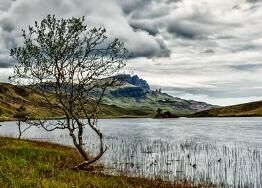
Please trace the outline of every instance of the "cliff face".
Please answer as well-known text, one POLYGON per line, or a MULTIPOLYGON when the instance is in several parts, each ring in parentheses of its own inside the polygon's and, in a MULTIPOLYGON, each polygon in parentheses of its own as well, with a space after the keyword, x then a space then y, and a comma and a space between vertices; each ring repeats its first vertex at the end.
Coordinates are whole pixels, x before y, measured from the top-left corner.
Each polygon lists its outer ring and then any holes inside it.
POLYGON ((120 75, 120 79, 127 83, 131 84, 131 85, 139 87, 144 90, 147 91, 151 90, 150 89, 150 87, 146 80, 140 78, 136 75, 132 76, 128 74, 126 75, 120 75))
POLYGON ((145 90, 140 87, 123 87, 125 88, 121 88, 114 90, 110 91, 111 94, 115 97, 126 97, 139 98, 143 98, 147 95, 146 94, 145 90))
POLYGON ((124 84, 119 88, 115 88, 108 91, 104 101, 108 104, 112 104, 118 106, 122 108, 136 110, 143 110, 148 112, 154 114, 158 108, 169 111, 176 114, 191 114, 200 111, 213 108, 215 106, 202 102, 194 101, 190 100, 186 100, 171 96, 166 93, 163 93, 159 91, 155 91, 151 90, 149 84, 144 80, 140 78, 136 75, 135 76, 125 75, 121 75, 121 81, 124 81, 124 84))
POLYGON ((114 90, 110 90, 110 94, 114 97, 118 98, 125 97, 129 98, 128 97, 132 98, 139 99, 145 98, 147 93, 150 91, 150 87, 146 80, 144 80, 140 78, 136 75, 133 76, 129 75, 121 75, 120 79, 124 82, 124 85, 121 87, 114 90))
POLYGON ((144 80, 140 78, 136 75, 132 76, 129 75, 127 78, 126 82, 135 86, 137 86, 141 88, 146 91, 149 91, 150 89, 150 87, 146 80, 144 80))

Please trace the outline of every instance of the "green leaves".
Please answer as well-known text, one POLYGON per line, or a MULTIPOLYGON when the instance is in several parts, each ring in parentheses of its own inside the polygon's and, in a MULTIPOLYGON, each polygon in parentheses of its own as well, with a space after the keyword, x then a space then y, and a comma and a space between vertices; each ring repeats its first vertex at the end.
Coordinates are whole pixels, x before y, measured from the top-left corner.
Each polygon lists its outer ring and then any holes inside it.
MULTIPOLYGON (((11 50, 10 55, 16 59, 17 63, 14 69, 14 75, 11 79, 19 84, 23 83, 27 85, 42 85, 38 89, 48 88, 56 93, 54 101, 59 101, 60 104, 55 106, 63 107, 65 112, 70 113, 84 114, 88 107, 79 105, 87 102, 93 98, 92 93, 102 88, 114 85, 114 80, 110 79, 106 80, 105 78, 115 76, 125 65, 125 60, 127 51, 124 46, 124 43, 117 39, 109 40, 106 35, 106 29, 102 27, 94 27, 90 28, 86 25, 84 17, 78 18, 57 19, 54 15, 46 15, 48 16, 39 22, 35 21, 34 26, 29 26, 27 30, 22 30, 22 35, 24 39, 23 45, 11 50), (69 90, 72 93, 68 94, 69 90)), ((97 110, 97 105, 95 102, 94 109, 97 110)), ((97 103, 101 102, 100 97, 97 103)), ((52 102, 47 101, 49 105, 52 102)))

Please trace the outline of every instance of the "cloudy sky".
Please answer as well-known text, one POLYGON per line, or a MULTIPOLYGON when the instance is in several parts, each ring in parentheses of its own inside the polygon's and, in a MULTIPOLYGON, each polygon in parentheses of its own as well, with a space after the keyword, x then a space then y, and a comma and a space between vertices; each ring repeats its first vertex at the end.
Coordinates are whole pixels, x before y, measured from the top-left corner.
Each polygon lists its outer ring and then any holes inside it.
POLYGON ((48 14, 55 14, 60 17, 86 16, 87 23, 91 26, 102 26, 107 28, 109 37, 117 37, 124 41, 128 49, 132 54, 132 58, 128 60, 128 69, 132 71, 148 81, 153 88, 159 88, 171 94, 182 98, 199 100, 220 105, 234 104, 258 100, 262 100, 262 0, 43 0, 0 0, 0 82, 6 82, 14 64, 9 55, 10 49, 16 46, 20 39, 22 28, 26 28, 36 20, 40 20, 48 14))

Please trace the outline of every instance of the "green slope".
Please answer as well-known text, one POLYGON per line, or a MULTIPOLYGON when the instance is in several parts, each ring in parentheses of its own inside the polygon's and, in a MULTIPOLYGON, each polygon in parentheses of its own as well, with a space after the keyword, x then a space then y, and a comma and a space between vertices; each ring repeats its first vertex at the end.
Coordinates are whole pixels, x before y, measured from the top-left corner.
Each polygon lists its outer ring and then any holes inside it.
POLYGON ((26 107, 32 118, 45 117, 55 117, 59 116, 60 113, 57 111, 48 109, 48 107, 43 103, 43 99, 40 94, 39 92, 26 89, 9 84, 5 83, 0 83, 0 118, 3 120, 7 120, 11 119, 16 109, 23 105, 26 107))
MULTIPOLYGON (((154 116, 157 109, 160 108, 165 111, 169 111, 178 115, 183 115, 192 114, 198 111, 212 108, 213 106, 206 103, 182 99, 173 97, 167 94, 150 90, 146 90, 140 87, 129 84, 125 84, 120 88, 110 89, 107 93, 100 108, 99 117, 102 118, 136 117, 150 117, 154 116)), ((0 120, 11 120, 16 109, 23 105, 24 105, 30 114, 30 118, 55 118, 62 117, 62 113, 60 111, 48 108, 47 104, 45 103, 41 93, 35 90, 28 89, 5 83, 0 83, 0 120)))
MULTIPOLYGON (((62 113, 56 110, 48 108, 44 101, 43 97, 41 95, 38 91, 22 88, 17 86, 5 83, 0 83, 0 120, 4 121, 5 120, 9 120, 13 119, 14 112, 22 105, 24 105, 30 114, 30 118, 47 118, 61 117, 62 113)), ((124 109, 115 105, 109 105, 105 104, 101 106, 100 115, 101 118, 124 117, 130 116, 131 117, 143 116, 147 116, 151 114, 138 109, 131 110, 133 109, 124 109)))
POLYGON ((240 117, 242 116, 245 117, 251 116, 249 117, 256 116, 262 116, 262 101, 258 101, 254 102, 236 105, 224 107, 211 109, 212 110, 207 110, 195 113, 194 116, 199 117, 240 117))
POLYGON ((179 115, 183 115, 192 114, 199 111, 212 108, 217 107, 206 103, 190 100, 186 100, 179 98, 174 97, 167 94, 150 90, 146 91, 139 91, 139 87, 135 86, 131 86, 128 84, 123 86, 122 85, 122 89, 126 88, 129 92, 123 92, 122 97, 120 93, 119 96, 113 96, 108 91, 104 100, 106 104, 110 104, 115 105, 128 110, 141 110, 151 115, 155 114, 156 111, 159 107, 165 111, 169 111, 172 113, 179 115))

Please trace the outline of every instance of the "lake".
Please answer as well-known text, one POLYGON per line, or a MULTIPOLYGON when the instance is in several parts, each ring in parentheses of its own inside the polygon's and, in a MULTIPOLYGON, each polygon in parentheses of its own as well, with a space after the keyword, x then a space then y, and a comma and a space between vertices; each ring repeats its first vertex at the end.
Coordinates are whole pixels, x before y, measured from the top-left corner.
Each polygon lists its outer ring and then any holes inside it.
MULTIPOLYGON (((225 187, 262 187, 262 118, 253 117, 251 118, 190 118, 168 119, 151 119, 147 118, 131 119, 104 119, 98 120, 98 124, 105 136, 105 142, 109 149, 102 158, 101 162, 107 167, 109 172, 115 174, 124 172, 132 176, 140 176, 150 178, 160 178, 172 181, 179 179, 186 179, 195 183, 202 182, 210 182, 225 187)), ((48 141, 66 145, 73 145, 66 131, 59 130, 52 132, 47 132, 41 129, 34 127, 24 134, 24 138, 48 141)), ((17 131, 15 122, 3 122, 0 128, 0 135, 16 137, 17 131)), ((86 135, 84 138, 87 144, 85 148, 94 153, 100 148, 96 145, 97 138, 91 133, 90 129, 86 129, 86 135)))

